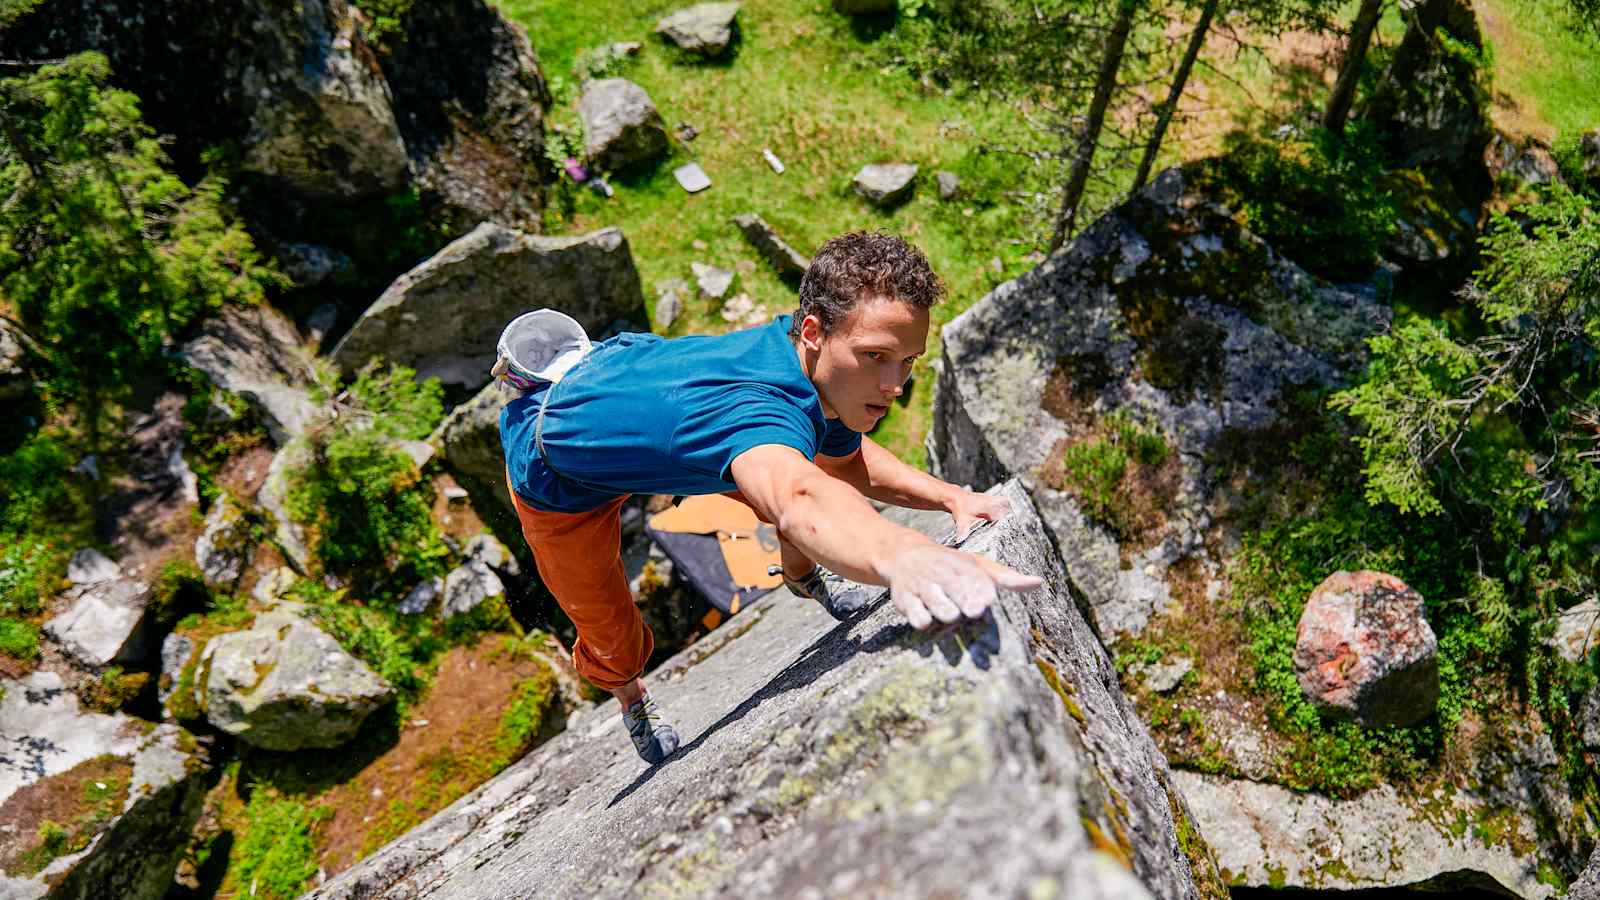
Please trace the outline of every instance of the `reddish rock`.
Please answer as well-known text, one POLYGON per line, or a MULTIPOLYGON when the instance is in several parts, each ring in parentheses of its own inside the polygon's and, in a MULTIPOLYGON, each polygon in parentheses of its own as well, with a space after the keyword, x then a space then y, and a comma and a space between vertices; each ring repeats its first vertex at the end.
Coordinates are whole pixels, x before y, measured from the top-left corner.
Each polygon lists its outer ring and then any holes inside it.
POLYGON ((1298 680, 1307 697, 1326 711, 1351 716, 1365 726, 1413 724, 1433 712, 1438 699, 1437 640, 1427 620, 1423 598, 1395 576, 1376 571, 1338 572, 1328 577, 1310 596, 1299 624, 1294 659, 1298 680))

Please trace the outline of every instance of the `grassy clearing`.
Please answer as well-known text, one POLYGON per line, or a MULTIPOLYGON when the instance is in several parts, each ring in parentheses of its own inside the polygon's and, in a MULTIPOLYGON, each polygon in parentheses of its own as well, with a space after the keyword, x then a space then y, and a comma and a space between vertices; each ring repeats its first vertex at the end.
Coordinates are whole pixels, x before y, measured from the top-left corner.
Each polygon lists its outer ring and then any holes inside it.
POLYGON ((1492 115, 1497 126, 1516 136, 1531 135, 1552 143, 1600 126, 1600 41, 1575 35, 1566 26, 1565 4, 1559 0, 1475 0, 1474 4, 1491 50, 1495 99, 1492 115))
MULTIPOLYGON (((1020 127, 1012 113, 978 99, 928 92, 894 69, 884 69, 873 35, 856 32, 849 20, 818 0, 755 0, 740 12, 741 38, 725 62, 699 63, 681 57, 651 33, 657 19, 683 4, 677 2, 605 0, 578 5, 560 0, 498 0, 504 13, 525 25, 560 100, 552 118, 571 128, 576 121, 574 60, 581 49, 613 41, 642 40, 645 49, 619 72, 647 90, 670 128, 687 121, 701 132, 693 142, 674 141, 672 157, 652 169, 611 178, 618 192, 610 201, 578 188, 552 230, 579 232, 619 224, 628 236, 653 309, 654 285, 670 277, 691 280, 690 262, 699 261, 738 271, 735 287, 773 315, 793 310, 797 297, 748 245, 730 221, 735 214, 756 211, 805 254, 832 236, 853 229, 884 229, 902 234, 922 248, 949 285, 950 297, 934 315, 938 325, 954 317, 1002 281, 1029 269, 1036 246, 1017 224, 1019 204, 1005 201, 1002 191, 1032 189, 1027 160, 968 157, 981 135, 991 143, 1020 127), (922 165, 914 199, 892 212, 877 211, 852 194, 849 181, 862 164, 898 160, 922 165), (941 168, 957 170, 977 196, 945 204, 939 201, 932 173, 941 168), (680 191, 670 171, 690 160, 702 165, 714 186, 693 197, 680 191), (779 176, 761 159, 762 148, 770 148, 788 168, 779 176)), ((913 374, 924 383, 909 406, 894 410, 880 427, 881 443, 920 466, 932 378, 924 364, 913 374)), ((672 333, 720 332, 732 327, 719 316, 721 301, 695 300, 672 333)))

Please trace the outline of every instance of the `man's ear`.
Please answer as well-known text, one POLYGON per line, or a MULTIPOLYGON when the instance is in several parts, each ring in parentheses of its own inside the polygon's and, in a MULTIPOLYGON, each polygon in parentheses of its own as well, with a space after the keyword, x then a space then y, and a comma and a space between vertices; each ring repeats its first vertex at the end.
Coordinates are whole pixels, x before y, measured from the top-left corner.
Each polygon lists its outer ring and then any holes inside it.
POLYGON ((807 349, 814 351, 818 351, 824 336, 822 325, 818 316, 814 313, 806 315, 800 324, 799 335, 801 344, 807 349))

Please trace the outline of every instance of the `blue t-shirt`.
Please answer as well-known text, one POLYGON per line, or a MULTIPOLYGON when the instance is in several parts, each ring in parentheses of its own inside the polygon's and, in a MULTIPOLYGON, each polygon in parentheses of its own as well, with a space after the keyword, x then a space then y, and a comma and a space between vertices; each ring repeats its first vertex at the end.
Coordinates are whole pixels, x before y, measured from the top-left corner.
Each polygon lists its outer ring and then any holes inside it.
POLYGON ((597 345, 556 385, 545 385, 509 403, 501 413, 500 430, 513 491, 537 510, 583 512, 625 493, 700 495, 737 490, 728 470, 734 458, 756 446, 775 444, 793 447, 810 459, 818 455, 849 456, 861 446, 861 434, 824 415, 817 392, 802 369, 788 335, 790 316, 780 316, 768 325, 718 336, 692 336, 668 340, 652 334, 625 333, 597 345), (547 394, 540 457, 535 440, 540 404, 547 394))

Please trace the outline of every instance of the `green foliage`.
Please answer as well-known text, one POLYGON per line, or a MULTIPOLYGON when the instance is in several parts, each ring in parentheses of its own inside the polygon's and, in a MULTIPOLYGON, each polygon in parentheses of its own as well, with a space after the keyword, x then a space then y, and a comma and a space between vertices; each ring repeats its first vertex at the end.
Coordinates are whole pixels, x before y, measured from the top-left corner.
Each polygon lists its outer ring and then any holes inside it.
POLYGON ((363 33, 367 40, 382 52, 388 52, 405 41, 404 21, 416 0, 359 0, 356 4, 369 19, 363 33))
POLYGON ((159 142, 143 123, 135 95, 108 87, 109 64, 99 53, 82 53, 61 64, 0 81, 0 194, 8 197, 0 222, 0 288, 45 354, 50 372, 45 383, 52 395, 79 404, 93 428, 105 400, 123 396, 136 375, 158 360, 165 340, 210 309, 226 302, 260 302, 266 288, 283 279, 260 262, 248 234, 225 214, 222 181, 211 177, 190 188, 171 173, 159 142))
POLYGON ((46 430, 31 435, 13 452, 0 457, 0 549, 0 614, 28 615, 40 611, 44 601, 58 589, 71 553, 91 538, 92 507, 81 480, 69 474, 76 460, 64 439, 46 430))
POLYGON ((1272 247, 1314 273, 1333 280, 1355 280, 1372 274, 1382 242, 1396 228, 1397 203, 1381 185, 1382 151, 1369 125, 1357 122, 1347 127, 1341 140, 1319 128, 1302 137, 1281 140, 1261 138, 1244 131, 1229 135, 1226 154, 1216 163, 1222 191, 1242 215, 1245 224, 1272 247))
POLYGON ((29 622, 9 617, 0 616, 0 654, 25 662, 37 659, 39 655, 38 627, 29 622))
POLYGON ((252 793, 245 815, 250 823, 234 851, 235 863, 233 870, 237 880, 253 896, 262 900, 291 900, 301 894, 319 869, 312 832, 317 823, 331 816, 332 811, 322 807, 313 808, 295 800, 279 797, 263 787, 257 787, 252 793))
POLYGON ((370 416, 373 431, 398 439, 421 439, 428 436, 443 417, 443 389, 437 378, 431 378, 420 382, 415 379, 416 371, 403 367, 380 368, 375 361, 362 368, 349 390, 365 415, 370 416))
POLYGON ((266 445, 269 434, 242 396, 216 388, 203 373, 186 366, 176 366, 171 375, 183 389, 186 398, 183 408, 185 458, 196 476, 199 495, 208 503, 215 501, 220 493, 215 480, 222 467, 230 458, 253 447, 266 445))
POLYGON ((44 0, 0 0, 0 27, 4 27, 18 20, 42 4, 44 0))
POLYGON ((494 741, 496 756, 494 767, 497 770, 521 757, 546 728, 546 719, 559 699, 559 686, 549 666, 541 662, 537 674, 519 682, 510 705, 503 714, 494 741))
MULTIPOLYGON (((432 635, 432 622, 422 617, 399 619, 383 611, 346 602, 342 590, 321 595, 316 605, 316 618, 319 625, 349 652, 364 662, 396 689, 403 703, 410 703, 420 695, 427 685, 424 664, 442 649, 445 643, 432 635)), ((308 599, 302 582, 301 599, 308 599)))
POLYGON ((1126 481, 1131 465, 1151 470, 1165 462, 1171 451, 1159 435, 1148 432, 1124 416, 1112 415, 1102 421, 1103 436, 1066 447, 1061 454, 1061 480, 1065 488, 1073 493, 1089 517, 1107 525, 1125 536, 1137 532, 1137 513, 1130 508, 1134 503, 1131 487, 1126 481))
POLYGON ((290 474, 288 498, 291 514, 310 530, 319 559, 331 570, 353 574, 363 595, 394 596, 424 577, 442 574, 447 550, 431 514, 432 488, 410 457, 395 446, 392 441, 428 435, 442 414, 441 388, 435 378, 418 385, 412 370, 398 367, 385 371, 363 369, 348 393, 352 403, 331 427, 312 437, 315 462, 290 474))

